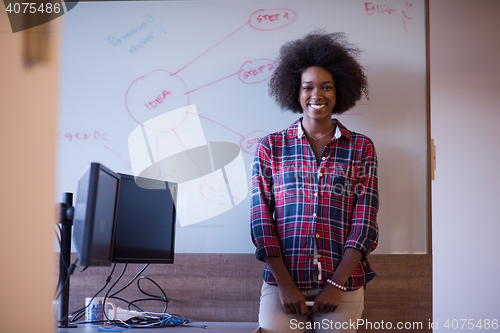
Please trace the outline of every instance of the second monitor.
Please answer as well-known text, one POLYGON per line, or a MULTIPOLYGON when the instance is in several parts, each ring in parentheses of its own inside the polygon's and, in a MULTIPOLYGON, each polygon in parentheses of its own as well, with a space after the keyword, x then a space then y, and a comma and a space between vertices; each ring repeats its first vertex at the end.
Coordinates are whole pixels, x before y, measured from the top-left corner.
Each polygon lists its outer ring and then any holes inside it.
POLYGON ((176 184, 164 181, 141 178, 136 179, 133 175, 119 174, 121 178, 117 202, 113 262, 120 263, 174 263, 174 238, 176 214, 175 208, 177 188, 176 184))

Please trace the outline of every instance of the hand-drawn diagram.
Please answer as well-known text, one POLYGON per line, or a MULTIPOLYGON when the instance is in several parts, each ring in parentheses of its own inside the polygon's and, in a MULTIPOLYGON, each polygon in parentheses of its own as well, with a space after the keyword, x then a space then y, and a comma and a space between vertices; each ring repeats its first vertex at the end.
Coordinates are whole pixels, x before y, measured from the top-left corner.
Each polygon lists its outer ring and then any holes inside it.
MULTIPOLYGON (((240 67, 232 74, 195 88, 188 87, 182 77, 181 72, 205 54, 209 52, 247 26, 263 31, 271 31, 285 27, 292 23, 296 17, 295 12, 289 9, 279 8, 278 9, 258 10, 251 14, 248 21, 244 24, 176 71, 159 69, 146 74, 133 81, 125 94, 125 105, 128 113, 140 126, 146 121, 167 112, 189 105, 190 101, 189 94, 221 81, 237 76, 242 83, 249 84, 257 84, 265 81, 271 76, 276 64, 270 59, 254 59, 243 61, 240 67)), ((154 129, 160 132, 171 131, 181 124, 170 124, 168 128, 154 129)), ((248 136, 237 134, 244 139, 248 136)), ((204 118, 215 123, 213 119, 204 118)))
MULTIPOLYGON (((252 155, 256 144, 267 131, 255 130, 245 136, 237 133, 241 138, 238 148, 229 142, 207 143, 196 107, 190 104, 190 94, 213 84, 236 76, 243 84, 257 84, 266 81, 272 74, 276 66, 274 61, 266 58, 247 60, 232 74, 190 90, 180 73, 198 59, 232 36, 247 25, 260 31, 270 31, 285 27, 295 21, 296 15, 291 9, 280 8, 278 9, 258 10, 251 14, 248 21, 243 25, 175 72, 160 68, 134 80, 125 93, 125 104, 128 114, 140 125, 129 135, 129 151, 134 175, 177 182, 179 191, 177 210, 181 226, 193 224, 218 215, 237 205, 246 197, 248 190, 246 173, 241 151, 252 155)), ((224 128, 228 128, 220 123, 207 117, 202 118, 218 124, 224 128)))
POLYGON ((413 242, 413 234, 425 235, 425 176, 425 81, 425 2, 421 0, 318 1, 270 2, 261 1, 155 1, 81 2, 76 10, 65 16, 61 45, 60 108, 57 137, 58 150, 56 200, 65 192, 77 192, 77 180, 90 162, 98 162, 118 173, 133 174, 135 169, 150 172, 151 177, 178 182, 204 204, 185 209, 189 213, 211 213, 213 217, 196 224, 196 216, 183 221, 179 215, 176 248, 178 252, 204 253, 251 253, 255 250, 248 236, 250 174, 253 154, 260 139, 269 133, 285 129, 302 115, 281 110, 268 94, 268 81, 276 67, 275 59, 282 45, 317 29, 333 32, 345 32, 348 40, 362 50, 357 59, 365 69, 369 84, 369 98, 358 101, 355 108, 337 117, 347 128, 368 135, 376 144, 379 157, 382 200, 385 204, 380 211, 381 227, 391 231, 381 252, 425 250, 424 235, 413 242), (137 127, 139 143, 134 151, 143 163, 136 163, 129 149, 129 136, 137 127), (212 157, 219 149, 225 153, 220 159, 212 157), (184 166, 179 171, 169 164, 184 166))

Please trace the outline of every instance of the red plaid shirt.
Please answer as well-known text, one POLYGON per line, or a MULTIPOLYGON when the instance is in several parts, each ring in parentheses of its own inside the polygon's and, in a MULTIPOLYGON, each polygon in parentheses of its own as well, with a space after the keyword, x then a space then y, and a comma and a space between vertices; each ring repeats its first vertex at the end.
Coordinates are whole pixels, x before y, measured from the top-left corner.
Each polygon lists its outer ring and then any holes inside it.
MULTIPOLYGON (((377 159, 374 145, 368 137, 348 130, 336 119, 333 119, 340 131, 340 137, 334 136, 324 149, 319 168, 313 152, 305 136, 299 119, 285 130, 265 136, 258 145, 253 162, 251 193, 251 229, 252 239, 256 247, 256 257, 260 260, 267 256, 281 256, 297 287, 304 289, 324 286, 324 281, 332 276, 341 259, 346 248, 353 247, 365 254, 346 284, 347 290, 356 290, 371 280, 375 275, 367 259, 367 255, 377 247, 378 227, 376 220, 378 208, 378 196, 377 159), (318 256, 324 278, 316 283, 313 261, 315 240, 317 244, 318 256)), ((267 284, 278 285, 267 265, 262 273, 267 284)))

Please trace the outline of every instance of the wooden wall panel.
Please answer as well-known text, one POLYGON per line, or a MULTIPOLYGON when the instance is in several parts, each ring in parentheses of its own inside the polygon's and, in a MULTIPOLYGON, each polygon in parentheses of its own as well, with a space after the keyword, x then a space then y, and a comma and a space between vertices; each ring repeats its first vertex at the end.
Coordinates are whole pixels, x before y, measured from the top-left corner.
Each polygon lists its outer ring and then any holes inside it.
MULTIPOLYGON (((175 263, 171 265, 150 265, 142 275, 146 276, 154 280, 163 288, 169 299, 168 312, 178 314, 195 321, 227 321, 256 322, 258 317, 259 300, 264 264, 256 260, 253 254, 176 254, 175 263)), ((397 322, 423 322, 423 328, 427 327, 432 315, 432 257, 428 255, 371 255, 370 260, 377 274, 376 278, 368 284, 365 294, 365 309, 363 318, 371 322, 391 322, 395 326, 397 322)), ((70 313, 84 306, 84 297, 90 297, 102 287, 112 267, 91 268, 83 272, 76 271, 71 278, 70 301, 70 313)), ((113 290, 117 290, 133 278, 144 265, 135 264, 129 265, 122 279, 113 290)), ((118 296, 130 300, 144 298, 134 283, 118 296)), ((141 285, 145 291, 155 294, 160 294, 151 283, 142 280, 141 285)), ((144 305, 144 310, 161 311, 163 306, 156 302, 151 302, 144 305)), ((124 265, 118 264, 113 275, 113 282, 119 276, 124 265)), ((124 307, 123 303, 115 301, 118 306, 124 307)), ((361 329, 357 332, 369 332, 370 330, 361 329)))
MULTIPOLYGON (((393 326, 392 332, 399 332, 396 328, 397 322, 405 323, 422 322, 422 329, 405 329, 400 332, 431 332, 428 328, 430 319, 432 319, 432 255, 370 255, 370 261, 377 275, 367 286, 365 293, 365 309, 363 315, 363 319, 373 322, 391 322, 393 326)), ((358 332, 382 331, 380 330, 358 329, 358 332)))

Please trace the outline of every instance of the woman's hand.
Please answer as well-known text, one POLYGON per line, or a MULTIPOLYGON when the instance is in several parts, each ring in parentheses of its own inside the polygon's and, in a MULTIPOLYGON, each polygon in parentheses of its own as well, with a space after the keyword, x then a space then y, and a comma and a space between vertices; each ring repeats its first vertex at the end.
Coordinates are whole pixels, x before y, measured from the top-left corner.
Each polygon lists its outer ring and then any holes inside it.
POLYGON ((287 313, 301 314, 306 315, 310 313, 308 308, 306 305, 306 300, 301 292, 291 277, 281 257, 264 257, 265 261, 278 283, 279 293, 281 302, 284 309, 287 313))
POLYGON ((293 281, 290 283, 283 283, 278 285, 280 298, 283 307, 288 314, 292 313, 297 314, 307 315, 310 313, 308 308, 306 305, 306 299, 302 293, 293 281))
MULTIPOLYGON (((316 296, 314 305, 311 311, 323 313, 326 312, 334 312, 342 300, 343 291, 326 282, 323 288, 317 296, 316 296)), ((343 257, 331 279, 344 286, 346 282, 362 258, 363 256, 362 252, 353 248, 347 248, 344 253, 343 257)))
POLYGON ((311 312, 319 312, 321 313, 334 312, 340 303, 343 293, 343 291, 333 286, 328 283, 326 283, 322 290, 318 294, 315 299, 314 305, 311 310, 311 312))

